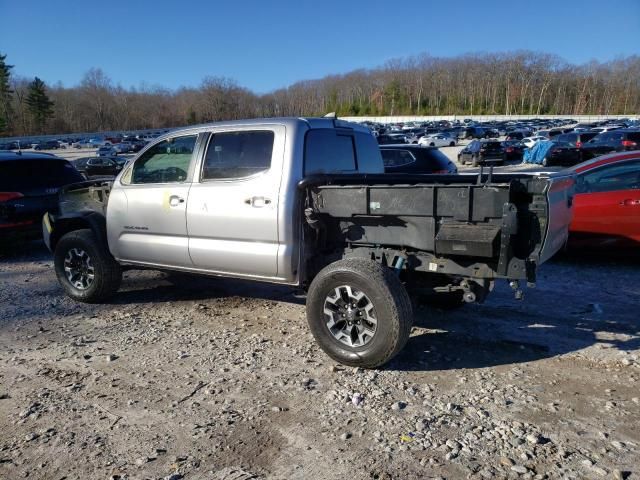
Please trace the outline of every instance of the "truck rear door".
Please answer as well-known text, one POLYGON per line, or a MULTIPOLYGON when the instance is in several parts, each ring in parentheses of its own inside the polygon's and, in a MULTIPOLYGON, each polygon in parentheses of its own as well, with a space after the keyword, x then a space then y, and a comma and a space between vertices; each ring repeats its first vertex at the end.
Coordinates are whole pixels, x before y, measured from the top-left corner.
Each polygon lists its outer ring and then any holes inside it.
POLYGON ((245 126, 212 131, 208 139, 202 160, 195 175, 187 206, 187 227, 189 238, 189 253, 195 268, 208 271, 243 276, 274 278, 278 276, 278 256, 279 252, 278 219, 280 185, 282 174, 286 128, 282 125, 263 126, 245 126))

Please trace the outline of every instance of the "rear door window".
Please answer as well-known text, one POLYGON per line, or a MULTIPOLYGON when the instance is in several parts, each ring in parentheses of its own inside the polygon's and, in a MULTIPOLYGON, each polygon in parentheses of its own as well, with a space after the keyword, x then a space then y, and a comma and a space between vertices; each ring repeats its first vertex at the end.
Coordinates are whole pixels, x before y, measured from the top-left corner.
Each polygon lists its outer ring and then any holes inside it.
POLYGON ((235 179, 248 177, 269 170, 271 164, 274 141, 274 132, 270 130, 262 130, 260 131, 247 131, 225 132, 216 133, 211 136, 205 157, 201 176, 201 180, 235 179))

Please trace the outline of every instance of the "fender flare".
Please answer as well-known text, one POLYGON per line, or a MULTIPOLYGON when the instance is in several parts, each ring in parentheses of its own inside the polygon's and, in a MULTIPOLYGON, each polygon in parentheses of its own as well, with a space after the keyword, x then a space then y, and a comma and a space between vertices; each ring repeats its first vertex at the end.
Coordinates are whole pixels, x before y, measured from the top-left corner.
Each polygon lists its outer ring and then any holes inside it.
POLYGON ((107 236, 106 217, 100 213, 96 212, 79 212, 58 216, 50 216, 52 223, 52 230, 49 238, 48 247, 53 252, 58 241, 66 234, 73 231, 88 228, 92 230, 95 235, 100 247, 109 251, 107 236))

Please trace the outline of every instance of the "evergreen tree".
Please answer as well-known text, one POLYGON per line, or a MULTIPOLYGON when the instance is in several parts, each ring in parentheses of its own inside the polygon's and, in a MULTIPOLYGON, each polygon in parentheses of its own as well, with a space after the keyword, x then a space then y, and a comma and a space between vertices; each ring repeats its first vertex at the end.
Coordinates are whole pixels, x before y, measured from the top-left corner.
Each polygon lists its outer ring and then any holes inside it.
POLYGON ((36 132, 42 132, 46 123, 47 119, 53 116, 53 107, 54 103, 47 96, 45 83, 36 76, 35 79, 29 84, 26 102, 33 121, 36 132))
POLYGON ((5 63, 6 55, 0 55, 0 132, 8 131, 13 118, 12 99, 12 94, 13 92, 10 87, 10 71, 13 67, 12 65, 8 65, 5 63))

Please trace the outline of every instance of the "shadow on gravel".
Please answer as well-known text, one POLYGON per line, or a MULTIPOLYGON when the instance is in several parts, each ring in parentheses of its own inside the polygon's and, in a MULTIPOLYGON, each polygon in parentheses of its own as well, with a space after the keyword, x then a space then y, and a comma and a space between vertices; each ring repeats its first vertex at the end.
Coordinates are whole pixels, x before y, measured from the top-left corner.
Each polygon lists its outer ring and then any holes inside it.
MULTIPOLYGON (((624 351, 640 350, 640 316, 637 311, 640 300, 640 256, 620 251, 613 255, 600 252, 565 252, 541 267, 539 274, 539 288, 527 291, 524 302, 515 301, 509 288, 502 281, 484 305, 468 305, 456 311, 446 312, 424 308, 416 308, 414 324, 428 330, 411 338, 402 353, 385 368, 394 370, 421 371, 460 369, 472 369, 534 361, 581 350, 596 344, 624 351)), ((304 298, 296 297, 290 287, 258 283, 249 281, 171 273, 160 274, 153 272, 126 272, 121 291, 110 300, 110 305, 144 304, 233 298, 236 302, 248 298, 304 305, 304 298)), ((18 244, 9 252, 0 252, 0 277, 8 281, 12 271, 3 272, 2 264, 36 263, 51 260, 51 255, 40 241, 18 244)), ((55 279, 52 271, 51 285, 37 295, 56 296, 53 286, 55 279)))
POLYGON ((26 240, 20 241, 16 240, 9 242, 0 242, 0 265, 5 262, 20 263, 43 261, 52 260, 52 254, 49 252, 41 239, 37 240, 26 240))
POLYGON ((295 297, 292 287, 267 284, 242 280, 183 274, 167 273, 165 279, 155 278, 151 282, 144 278, 126 278, 126 272, 123 284, 123 290, 119 291, 110 301, 111 304, 133 304, 176 301, 193 300, 207 300, 217 298, 245 297, 250 298, 285 302, 300 305, 305 303, 304 298, 295 297), (153 286, 149 287, 150 282, 153 286))
POLYGON ((581 350, 596 344, 626 352, 640 349, 640 317, 637 313, 637 307, 640 303, 640 256, 630 256, 628 251, 605 256, 602 252, 574 252, 559 255, 541 269, 540 289, 527 292, 524 302, 516 302, 508 288, 501 284, 483 305, 467 305, 456 311, 446 312, 424 308, 416 308, 414 324, 430 331, 412 337, 400 355, 386 367, 391 370, 414 371, 461 369, 472 369, 534 361, 581 350))

